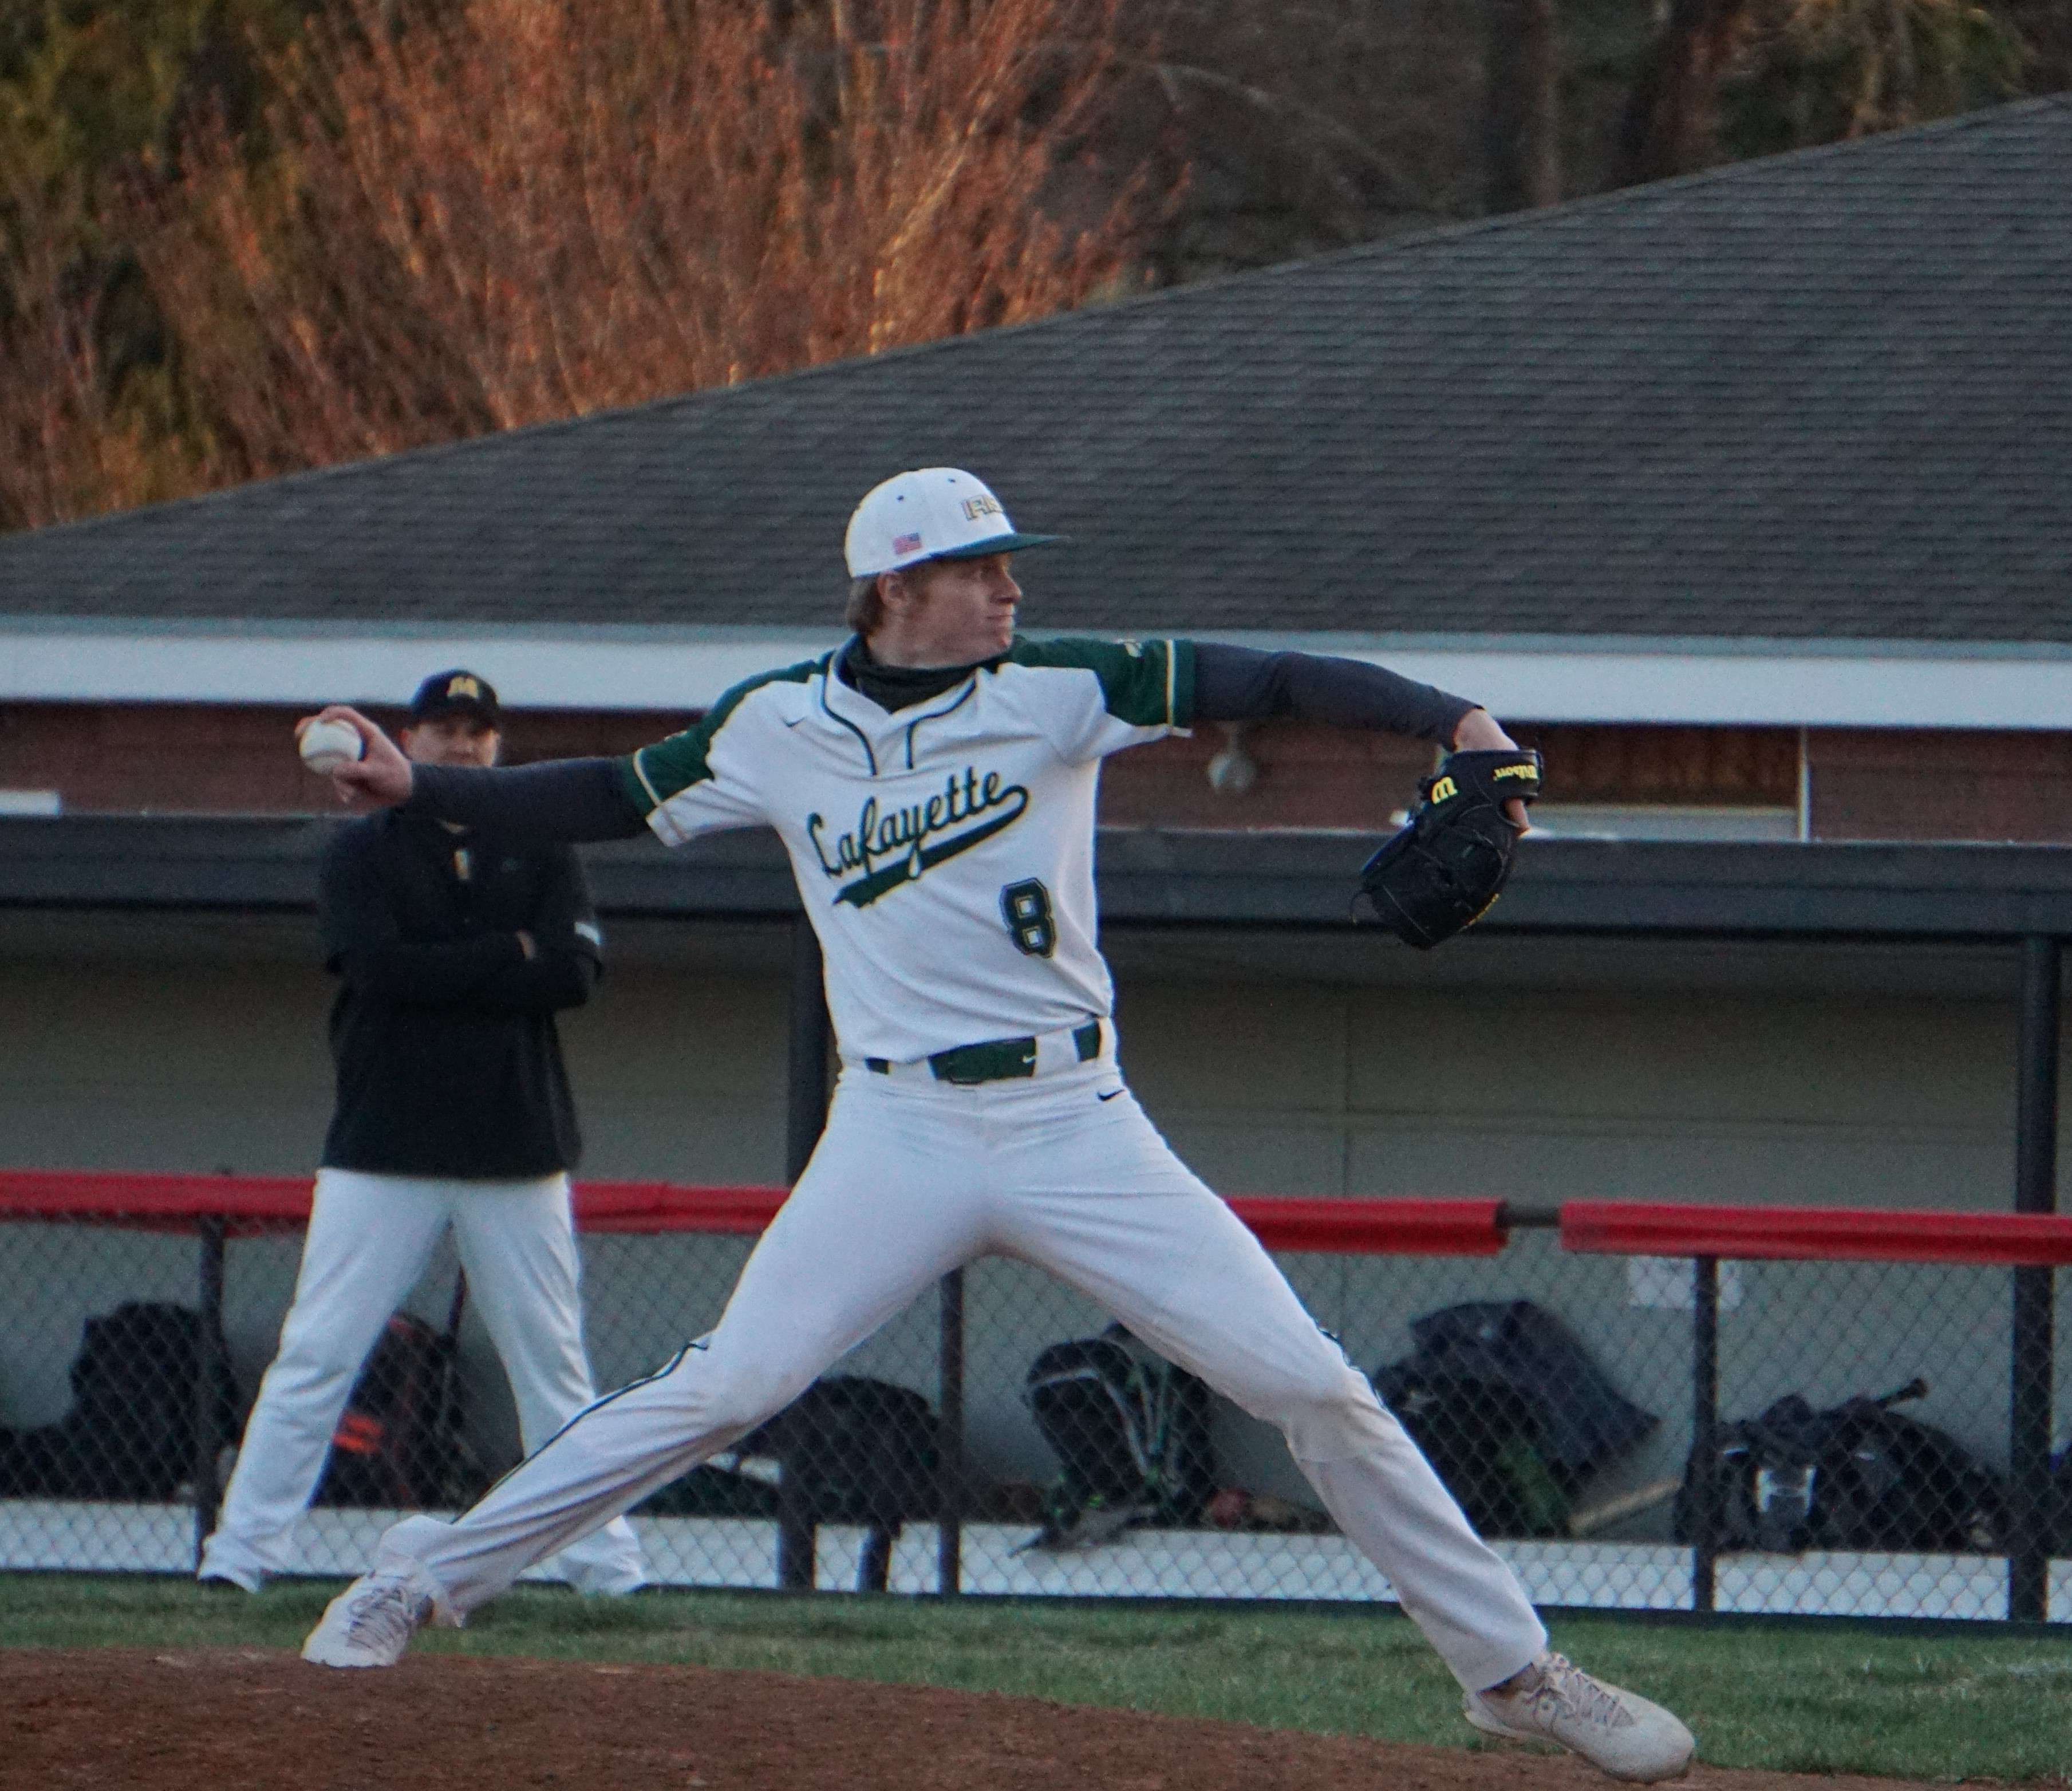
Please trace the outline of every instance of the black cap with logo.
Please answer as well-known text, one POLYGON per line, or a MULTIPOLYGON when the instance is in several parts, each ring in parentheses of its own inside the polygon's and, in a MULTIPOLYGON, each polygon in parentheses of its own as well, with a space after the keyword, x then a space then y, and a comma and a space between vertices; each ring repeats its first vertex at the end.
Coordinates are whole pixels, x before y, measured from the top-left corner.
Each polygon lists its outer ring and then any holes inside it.
POLYGON ((437 673, 422 681, 412 699, 409 713, 413 721, 420 722, 449 714, 467 713, 476 716, 492 727, 500 727, 500 713, 497 692, 486 680, 462 668, 437 673))

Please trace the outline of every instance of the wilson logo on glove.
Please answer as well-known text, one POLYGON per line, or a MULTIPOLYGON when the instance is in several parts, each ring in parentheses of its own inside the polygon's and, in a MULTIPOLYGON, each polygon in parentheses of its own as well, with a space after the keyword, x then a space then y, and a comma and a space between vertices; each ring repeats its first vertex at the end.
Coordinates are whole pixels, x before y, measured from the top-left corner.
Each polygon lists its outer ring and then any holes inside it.
POLYGON ((1478 920, 1493 904, 1507 878, 1519 831, 1505 816, 1503 805, 1513 799, 1531 802, 1541 791, 1542 763, 1537 751, 1474 750, 1453 753, 1420 787, 1420 800, 1402 828, 1380 847, 1361 869, 1353 905, 1355 918, 1378 923, 1419 949, 1430 949, 1478 920))

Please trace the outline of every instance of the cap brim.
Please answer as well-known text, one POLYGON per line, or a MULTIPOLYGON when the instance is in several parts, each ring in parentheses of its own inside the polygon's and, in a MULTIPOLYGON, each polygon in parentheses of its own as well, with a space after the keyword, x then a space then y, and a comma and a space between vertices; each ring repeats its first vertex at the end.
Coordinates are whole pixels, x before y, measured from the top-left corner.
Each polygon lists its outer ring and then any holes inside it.
POLYGON ((959 548, 926 557, 931 559, 947 560, 973 559, 1068 541, 1071 538, 1061 535, 1021 532, 1018 532, 994 536, 959 548))

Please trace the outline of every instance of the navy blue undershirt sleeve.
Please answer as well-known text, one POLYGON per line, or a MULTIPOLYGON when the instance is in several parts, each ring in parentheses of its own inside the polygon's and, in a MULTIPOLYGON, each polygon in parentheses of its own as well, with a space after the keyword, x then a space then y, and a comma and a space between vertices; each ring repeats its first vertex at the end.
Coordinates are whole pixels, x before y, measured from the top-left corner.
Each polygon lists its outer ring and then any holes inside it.
POLYGON ((405 807, 472 828, 483 828, 523 848, 637 837, 647 831, 645 818, 627 795, 616 758, 597 758, 550 761, 524 766, 488 769, 425 765, 413 766, 413 789, 405 807))
POLYGON ((1223 643, 1196 641, 1194 719, 1198 721, 1254 721, 1285 718, 1393 733, 1449 746, 1462 718, 1479 704, 1363 661, 1291 651, 1269 652, 1223 643))

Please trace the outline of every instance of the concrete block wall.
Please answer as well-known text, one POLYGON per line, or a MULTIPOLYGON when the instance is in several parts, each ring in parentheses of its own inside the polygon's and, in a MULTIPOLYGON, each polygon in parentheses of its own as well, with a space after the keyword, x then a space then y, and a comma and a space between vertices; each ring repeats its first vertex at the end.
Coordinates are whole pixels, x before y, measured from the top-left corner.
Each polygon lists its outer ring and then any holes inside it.
MULTIPOLYGON (((2004 1209, 2012 1189, 2013 1010, 2000 996, 1595 988, 1375 986, 1203 974, 1158 976, 1133 948, 1119 1007, 1125 1069, 1147 1107, 1181 1153, 1220 1192, 1339 1196, 1488 1195, 1527 1201, 1609 1197, 2004 1209)), ((0 1165, 302 1173, 314 1163, 329 1109, 325 977, 286 946, 241 959, 231 939, 211 959, 14 957, 0 967, 0 1165)), ((785 988, 778 975, 638 959, 615 964, 594 1003, 564 1023, 594 1177, 774 1183, 783 1173, 785 988)), ((1629 1394, 1660 1411, 1680 1411, 1684 1357, 1635 1346, 1648 1325, 1680 1338, 1684 1320, 1636 1308, 1618 1263, 1541 1263, 1529 1239, 1490 1265, 1310 1258, 1289 1270, 1363 1367, 1402 1354, 1410 1317, 1456 1298, 1531 1296, 1556 1305, 1608 1361, 1649 1364, 1629 1394)), ((0 1328, 0 1423, 40 1423, 64 1407, 64 1371, 84 1317, 124 1297, 191 1297, 192 1244, 121 1234, 12 1227, 0 1236, 0 1283, 34 1323, 0 1328)), ((684 1238, 664 1245, 604 1239, 593 1253, 590 1333, 602 1384, 635 1374, 713 1322, 746 1245, 684 1238)), ((981 1465, 997 1474, 1041 1478, 1048 1462, 1019 1403, 1020 1376, 1038 1348, 1102 1321, 1083 1299, 1016 1265, 990 1264, 973 1275, 973 1436, 981 1465)), ((2005 1407, 1990 1382, 2004 1354, 2004 1300, 1983 1282, 1946 1317, 1987 1366, 1959 1374, 1921 1364, 1942 1386, 1932 1411, 1992 1449, 2005 1407)), ((234 1245, 227 1320, 243 1385, 256 1386, 294 1283, 294 1240, 234 1245)), ((1769 1332, 1730 1330, 1729 1399, 1803 1382, 1806 1333, 1780 1318, 1769 1332)), ((929 1386, 934 1358, 933 1304, 924 1300, 847 1366, 929 1386)), ((1293 1490, 1278 1444, 1235 1415, 1225 1423, 1224 1451, 1256 1484, 1293 1490)), ((1916 1370, 1903 1345, 1918 1317, 1847 1292, 1895 1383, 1916 1370)), ((467 1358, 495 1450, 516 1444, 487 1338, 471 1329, 467 1358)), ((1814 1393, 1868 1390, 1860 1346, 1814 1393)), ((418 1292, 420 1309, 442 1315, 452 1268, 439 1263, 418 1292)))

